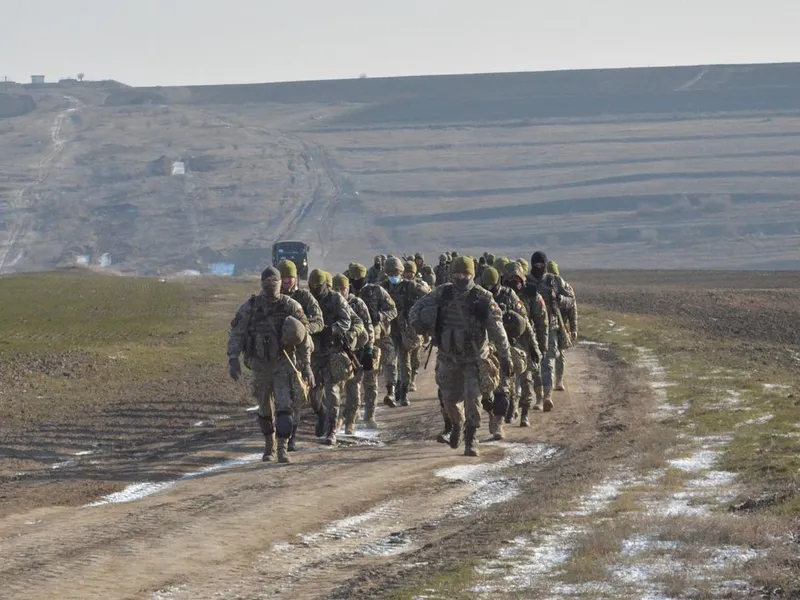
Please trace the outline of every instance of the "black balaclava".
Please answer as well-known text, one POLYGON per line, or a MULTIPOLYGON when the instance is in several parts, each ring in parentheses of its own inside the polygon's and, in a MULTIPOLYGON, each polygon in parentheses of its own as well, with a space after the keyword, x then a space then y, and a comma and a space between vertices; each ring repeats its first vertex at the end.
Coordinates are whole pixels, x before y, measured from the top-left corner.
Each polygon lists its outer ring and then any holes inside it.
POLYGON ((280 271, 271 265, 262 271, 261 278, 261 285, 264 295, 268 298, 273 299, 277 299, 281 292, 281 278, 280 271))
POLYGON ((361 278, 359 279, 350 279, 350 284, 352 289, 356 292, 358 292, 362 289, 366 282, 366 278, 361 278))
POLYGON ((530 273, 534 278, 539 279, 545 275, 547 266, 547 257, 545 253, 541 251, 537 251, 532 254, 531 258, 530 273))

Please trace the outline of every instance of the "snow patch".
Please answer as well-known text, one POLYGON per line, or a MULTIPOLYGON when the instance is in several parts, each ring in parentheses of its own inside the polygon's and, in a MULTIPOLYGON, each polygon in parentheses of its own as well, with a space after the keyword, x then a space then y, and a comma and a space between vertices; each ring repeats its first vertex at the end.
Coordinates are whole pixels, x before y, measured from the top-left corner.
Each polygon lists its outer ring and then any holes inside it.
POLYGON ((84 450, 86 451, 81 451, 73 453, 73 456, 84 456, 93 454, 95 452, 92 450, 84 450))
POLYGON ((79 463, 75 460, 68 460, 66 461, 60 462, 52 465, 50 469, 56 470, 73 466, 77 465, 79 463))
POLYGON ((774 415, 769 414, 756 418, 747 420, 739 425, 762 425, 767 423, 773 419, 774 415))
POLYGON ((770 390, 782 390, 791 389, 791 385, 781 384, 764 383, 763 385, 765 389, 770 390))
POLYGON ((303 544, 308 545, 316 544, 325 539, 341 540, 356 537, 366 537, 367 534, 362 526, 366 523, 390 516, 395 515, 402 502, 398 500, 381 504, 366 512, 339 520, 331 523, 322 531, 308 534, 299 534, 303 544))
POLYGON ((487 479, 492 474, 510 467, 542 460, 549 460, 558 453, 559 448, 543 444, 536 444, 498 443, 492 444, 506 448, 506 452, 503 458, 493 463, 465 464, 437 470, 434 475, 450 481, 475 482, 487 479))

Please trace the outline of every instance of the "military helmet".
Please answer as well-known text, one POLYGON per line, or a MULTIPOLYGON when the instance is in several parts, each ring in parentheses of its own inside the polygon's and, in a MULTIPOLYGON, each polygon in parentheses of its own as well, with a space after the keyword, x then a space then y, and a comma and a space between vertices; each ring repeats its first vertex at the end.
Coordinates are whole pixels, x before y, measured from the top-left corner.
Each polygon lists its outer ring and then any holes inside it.
POLYGON ((404 267, 403 262, 399 259, 393 256, 389 258, 388 257, 384 267, 384 272, 388 274, 391 273, 401 273, 404 271, 404 267))
POLYGON ((487 264, 489 265, 493 265, 495 259, 495 255, 491 253, 489 253, 486 257, 487 264))
POLYGON ((458 252, 456 251, 451 251, 450 254, 452 258, 455 258, 459 256, 458 252))
POLYGON ((261 279, 262 281, 266 279, 271 278, 280 279, 281 276, 279 271, 273 266, 269 266, 263 270, 261 274, 261 279))
POLYGON ((465 273, 474 276, 475 274, 475 262, 469 257, 458 256, 453 259, 450 271, 452 273, 465 273))
POLYGON ((281 331, 281 346, 284 348, 292 348, 303 343, 307 335, 307 328, 302 322, 292 316, 288 316, 284 321, 281 331))
POLYGON ((448 258, 449 257, 445 254, 441 254, 439 257, 439 261, 440 263, 444 263, 447 262, 448 258))
POLYGON ((282 278, 297 278, 297 269, 296 264, 292 261, 287 259, 283 259, 278 263, 277 267, 279 271, 282 278))
POLYGON ((552 274, 555 275, 559 275, 559 269, 558 265, 555 261, 549 260, 547 263, 547 272, 552 274))
POLYGON ((414 255, 414 259, 417 260, 423 260, 424 262, 424 255, 420 252, 416 252, 414 255))
POLYGON ((325 281, 328 285, 328 286, 332 286, 333 282, 333 277, 331 273, 326 271, 324 271, 325 281))
POLYGON ((409 273, 416 274, 417 272, 417 266, 415 262, 411 261, 406 261, 404 264, 404 273, 409 273))
POLYGON ((515 262, 521 266, 524 275, 527 275, 530 269, 530 265, 528 261, 524 258, 519 257, 515 262))
POLYGON ((504 256, 500 257, 496 257, 493 263, 493 265, 499 272, 503 272, 504 268, 510 262, 508 258, 504 256))
POLYGON ((507 280, 515 277, 520 279, 524 281, 525 274, 521 265, 517 262, 509 262, 504 266, 503 273, 503 279, 507 280))
POLYGON ((499 284, 500 280, 500 275, 498 271, 493 267, 486 267, 483 271, 481 277, 481 283, 483 287, 488 288, 493 287, 499 284))
POLYGON ((350 282, 347 276, 343 274, 338 274, 332 278, 332 285, 333 289, 337 290, 344 289, 349 289, 350 282))
POLYGON ((518 339, 525 331, 527 326, 524 317, 515 311, 507 311, 503 316, 503 325, 509 338, 518 339))
POLYGON ((530 261, 531 265, 538 264, 547 264, 548 260, 545 252, 541 251, 537 251, 532 254, 530 261))
POLYGON ((349 267, 347 275, 352 279, 358 280, 366 277, 367 270, 365 266, 358 263, 351 263, 349 267))

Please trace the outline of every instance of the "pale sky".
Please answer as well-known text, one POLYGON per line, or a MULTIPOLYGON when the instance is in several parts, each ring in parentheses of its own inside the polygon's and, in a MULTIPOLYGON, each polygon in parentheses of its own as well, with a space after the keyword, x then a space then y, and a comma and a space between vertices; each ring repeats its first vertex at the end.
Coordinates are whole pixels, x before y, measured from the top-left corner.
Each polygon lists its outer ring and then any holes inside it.
POLYGON ((0 0, 0 76, 27 83, 31 74, 45 74, 50 81, 84 72, 87 79, 115 79, 131 85, 168 85, 260 82, 340 78, 430 74, 548 70, 584 68, 800 61, 800 0, 204 0, 0 0))

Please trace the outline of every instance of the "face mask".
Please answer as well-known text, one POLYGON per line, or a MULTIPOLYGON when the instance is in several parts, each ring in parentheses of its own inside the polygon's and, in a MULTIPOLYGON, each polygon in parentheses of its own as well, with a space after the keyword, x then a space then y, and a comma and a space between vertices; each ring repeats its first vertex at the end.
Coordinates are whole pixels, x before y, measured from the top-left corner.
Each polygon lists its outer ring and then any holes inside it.
POLYGON ((325 284, 321 286, 315 286, 313 287, 309 286, 309 290, 313 296, 317 299, 318 299, 323 296, 326 288, 325 284))
POLYGON ((264 293, 268 298, 276 298, 280 295, 281 285, 280 280, 274 279, 266 279, 261 282, 261 286, 264 293))
POLYGON ((382 264, 380 261, 375 261, 374 264, 375 267, 380 268, 381 268, 382 264))
POLYGON ((357 279, 355 280, 351 279, 350 282, 353 289, 357 291, 360 291, 363 287, 365 283, 365 279, 357 279))
POLYGON ((474 281, 470 278, 464 279, 458 278, 454 278, 453 283, 458 292, 463 292, 468 290, 474 285, 474 281))
POLYGON ((545 274, 546 270, 546 265, 535 264, 531 266, 530 272, 533 277, 537 278, 541 278, 545 274))
POLYGON ((388 277, 389 280, 391 284, 395 285, 401 282, 401 275, 393 275, 388 277))

